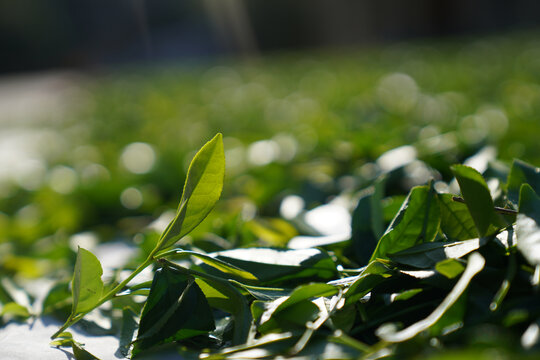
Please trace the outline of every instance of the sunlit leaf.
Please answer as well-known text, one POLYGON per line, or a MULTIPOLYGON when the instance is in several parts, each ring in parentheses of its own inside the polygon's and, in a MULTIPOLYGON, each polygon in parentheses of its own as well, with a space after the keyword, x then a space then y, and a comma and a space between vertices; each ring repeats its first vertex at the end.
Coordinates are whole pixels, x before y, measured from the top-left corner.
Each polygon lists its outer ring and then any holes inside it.
POLYGON ((73 339, 72 333, 68 332, 62 332, 56 337, 54 341, 50 342, 50 346, 63 347, 71 346, 73 352, 73 356, 75 360, 101 360, 83 348, 81 344, 73 339))
POLYGON ((421 186, 412 189, 402 207, 383 236, 379 241, 375 250, 371 257, 371 261, 377 258, 387 258, 389 253, 395 253, 419 244, 433 241, 438 231, 440 222, 440 211, 435 191, 431 186, 421 186))
POLYGON ((438 194, 441 211, 441 229, 449 240, 466 240, 476 238, 479 236, 473 219, 466 205, 463 203, 452 200, 453 196, 450 194, 438 194))
POLYGON ((0 317, 7 316, 5 317, 14 318, 25 319, 29 317, 30 313, 28 309, 24 306, 14 302, 10 302, 0 307, 0 317))
POLYGON ((259 319, 254 318, 260 322, 260 324, 257 328, 257 331, 263 334, 271 332, 282 331, 286 329, 300 331, 304 329, 307 323, 316 321, 320 314, 320 308, 312 301, 305 299, 305 300, 297 302, 285 308, 281 311, 276 313, 273 312, 273 304, 266 304, 267 306, 259 319))
POLYGON ((69 332, 65 331, 57 335, 57 337, 52 341, 50 343, 51 346, 63 347, 64 346, 71 346, 72 342, 74 341, 73 338, 72 334, 69 332))
POLYGON ((271 246, 283 246, 292 238, 298 234, 295 228, 285 220, 277 218, 257 218, 247 223, 246 227, 251 230, 255 236, 262 240, 271 246))
POLYGON ((394 295, 392 299, 392 302, 398 301, 402 301, 407 300, 422 292, 424 290, 422 289, 410 289, 394 295))
POLYGON ((15 282, 15 279, 8 277, 0 277, 0 303, 5 303, 15 302, 28 307, 33 303, 33 297, 25 289, 15 282))
POLYGON ((265 333, 271 329, 277 326, 284 321, 293 323, 300 326, 304 326, 307 321, 311 321, 315 319, 319 312, 318 307, 309 300, 321 297, 328 297, 334 295, 338 292, 338 288, 329 284, 319 283, 312 283, 310 284, 302 285, 294 289, 289 296, 282 297, 265 304, 264 312, 260 315, 258 331, 265 333), (279 315, 279 319, 275 318, 279 315))
POLYGON ((92 309, 98 302, 102 296, 103 288, 103 282, 101 278, 103 271, 99 260, 89 251, 80 247, 79 246, 72 282, 72 297, 73 301, 72 308, 72 313, 75 314, 81 313, 92 309))
MULTIPOLYGON (((345 292, 345 297, 348 303, 354 303, 363 297, 373 289, 377 285, 384 281, 385 279, 390 277, 392 273, 392 269, 382 260, 374 260, 357 276, 351 278, 345 292)), ((338 283, 337 281, 335 282, 330 282, 330 284, 338 283)))
POLYGON ((394 254, 390 254, 389 257, 394 261, 419 268, 431 268, 441 261, 448 259, 455 259, 460 258, 478 249, 486 243, 486 239, 477 239, 452 242, 441 242, 425 243, 406 249, 394 254))
POLYGON ((248 248, 246 249, 237 249, 218 252, 210 255, 221 260, 247 271, 255 276, 263 283, 271 283, 278 280, 283 281, 289 279, 313 278, 330 279, 337 273, 335 264, 327 253, 319 249, 306 249, 292 250, 265 248, 248 248))
POLYGON ((181 256, 192 256, 200 260, 204 263, 224 273, 232 276, 237 279, 250 281, 254 281, 259 280, 253 274, 249 272, 220 259, 216 257, 211 256, 198 252, 179 249, 175 249, 166 252, 159 255, 159 257, 163 257, 172 255, 181 256))
POLYGON ((519 212, 517 216, 516 225, 517 248, 531 265, 540 265, 540 199, 531 186, 524 184, 521 188, 519 200, 519 212))
POLYGON ((480 236, 485 236, 495 232, 498 229, 505 226, 504 222, 494 209, 494 204, 488 187, 484 179, 480 173, 474 169, 463 165, 453 165, 452 170, 459 184, 461 192, 480 236))
POLYGON ((83 348, 81 345, 76 342, 72 342, 72 349, 75 359, 76 360, 101 360, 83 348))
POLYGON ((288 297, 283 298, 282 297, 283 301, 278 300, 274 303, 277 305, 273 311, 275 313, 283 310, 284 309, 301 301, 317 297, 328 297, 334 295, 338 292, 338 288, 332 285, 327 284, 323 283, 312 283, 297 287, 293 291, 288 297))
POLYGON ((243 284, 235 281, 231 281, 246 290, 251 295, 258 300, 271 301, 281 297, 290 295, 293 289, 278 288, 264 287, 254 286, 243 284))
POLYGON ((457 259, 449 258, 438 262, 435 266, 436 271, 441 274, 450 279, 454 278, 461 274, 464 271, 465 267, 461 262, 456 260, 457 259))
POLYGON ((227 282, 219 281, 210 277, 202 277, 202 273, 195 281, 199 284, 209 303, 213 307, 230 313, 234 318, 233 341, 233 345, 244 343, 248 337, 252 319, 247 299, 238 290, 227 282))
POLYGON ((307 249, 311 248, 318 247, 326 248, 331 246, 343 244, 349 241, 352 237, 348 234, 334 234, 336 235, 313 236, 296 236, 289 241, 287 245, 289 249, 295 249, 293 250, 303 249, 307 249))
POLYGON ((176 215, 164 232, 158 246, 161 250, 170 246, 190 232, 207 216, 219 199, 223 186, 225 167, 224 149, 221 134, 217 134, 214 138, 205 144, 194 157, 189 167, 182 195, 176 215))

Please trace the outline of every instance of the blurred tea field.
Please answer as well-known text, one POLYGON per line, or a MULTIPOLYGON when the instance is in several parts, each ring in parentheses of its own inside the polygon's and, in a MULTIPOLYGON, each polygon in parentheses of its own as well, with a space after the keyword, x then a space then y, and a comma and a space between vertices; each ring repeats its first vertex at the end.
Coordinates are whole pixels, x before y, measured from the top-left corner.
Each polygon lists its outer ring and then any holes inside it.
POLYGON ((119 242, 149 247, 153 237, 140 235, 159 228, 174 214, 188 166, 196 150, 218 132, 223 133, 227 166, 223 197, 214 211, 184 243, 207 252, 249 245, 286 246, 289 238, 310 232, 289 221, 296 207, 309 209, 327 203, 340 194, 355 194, 383 172, 399 169, 404 174, 386 183, 386 195, 405 194, 411 186, 424 184, 429 177, 449 182, 452 177, 449 166, 471 158, 485 171, 490 160, 492 171, 506 168, 514 157, 540 165, 540 42, 535 32, 488 38, 402 44, 360 50, 348 49, 330 53, 318 52, 271 54, 245 60, 223 59, 183 65, 133 66, 77 75, 74 87, 77 93, 68 111, 41 121, 8 125, 21 131, 34 131, 36 135, 25 138, 36 150, 26 158, 17 158, 7 139, 1 147, 1 157, 12 159, 2 170, 0 189, 0 277, 20 284, 39 278, 70 279, 78 243, 90 248, 98 243, 119 242))

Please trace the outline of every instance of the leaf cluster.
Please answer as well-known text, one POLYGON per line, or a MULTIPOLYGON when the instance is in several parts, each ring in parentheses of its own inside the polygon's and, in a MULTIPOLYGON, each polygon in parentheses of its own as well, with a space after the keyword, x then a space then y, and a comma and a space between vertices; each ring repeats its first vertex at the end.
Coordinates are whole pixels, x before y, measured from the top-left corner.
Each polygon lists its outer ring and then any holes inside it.
MULTIPOLYGON (((218 359, 291 357, 296 358, 411 358, 415 356, 436 356, 446 349, 476 348, 495 343, 500 351, 526 356, 536 349, 539 339, 535 332, 540 314, 538 291, 540 284, 540 198, 537 194, 540 169, 516 160, 506 173, 506 182, 498 181, 496 190, 488 187, 490 170, 483 175, 468 165, 454 165, 452 169, 459 195, 438 191, 442 182, 431 180, 425 185, 413 187, 398 208, 385 206, 385 174, 370 187, 359 192, 352 218, 351 233, 346 239, 335 237, 321 244, 319 236, 306 237, 293 248, 251 247, 208 252, 173 245, 204 219, 219 197, 223 182, 223 149, 219 135, 202 148, 192 162, 177 214, 158 240, 148 259, 135 270, 134 274, 153 263, 157 268, 151 282, 133 284, 125 280, 119 284, 104 285, 98 258, 80 247, 71 286, 72 311, 64 327, 55 335, 62 338, 63 331, 103 303, 111 301, 114 307, 123 307, 120 329, 121 352, 127 356, 144 357, 162 350, 200 358, 218 359), (135 303, 133 294, 146 296, 143 303, 135 303), (477 339, 488 328, 493 330, 491 335, 477 339)), ((69 339, 55 345, 69 345, 79 352, 80 345, 69 339)))

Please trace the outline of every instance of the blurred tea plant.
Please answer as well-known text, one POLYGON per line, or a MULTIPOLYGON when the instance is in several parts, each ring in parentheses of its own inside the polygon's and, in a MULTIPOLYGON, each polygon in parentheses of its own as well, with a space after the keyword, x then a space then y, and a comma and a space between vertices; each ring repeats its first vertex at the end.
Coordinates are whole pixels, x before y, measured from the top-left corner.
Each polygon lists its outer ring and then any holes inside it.
MULTIPOLYGON (((121 350, 127 355, 135 338, 135 353, 154 351, 154 345, 175 342, 174 351, 220 358, 324 355, 329 358, 437 356, 441 349, 454 349, 457 356, 482 356, 484 348, 493 348, 500 358, 513 353, 525 356, 536 346, 538 277, 534 247, 537 169, 512 157, 540 164, 536 117, 540 112, 540 48, 533 34, 478 41, 432 45, 401 45, 359 53, 286 55, 240 63, 187 67, 125 68, 84 83, 85 106, 58 129, 64 138, 54 144, 61 149, 22 175, 1 178, 0 296, 2 323, 41 314, 59 317, 68 327, 79 320, 98 333, 118 334, 121 350), (186 215, 192 171, 187 169, 197 147, 216 132, 223 132, 226 178, 223 199, 201 224, 186 215), (171 212, 181 180, 187 178, 179 209, 171 212), (152 283, 134 277, 146 266, 154 268, 152 283), (52 286, 41 307, 36 282, 52 286), (116 247, 125 255, 105 263, 106 254, 116 247), (111 323, 109 330, 98 326, 91 316, 101 316, 111 323), (183 236, 180 248, 168 248, 183 236)), ((76 356, 85 350, 66 332, 58 332, 57 345, 71 345, 76 356)))

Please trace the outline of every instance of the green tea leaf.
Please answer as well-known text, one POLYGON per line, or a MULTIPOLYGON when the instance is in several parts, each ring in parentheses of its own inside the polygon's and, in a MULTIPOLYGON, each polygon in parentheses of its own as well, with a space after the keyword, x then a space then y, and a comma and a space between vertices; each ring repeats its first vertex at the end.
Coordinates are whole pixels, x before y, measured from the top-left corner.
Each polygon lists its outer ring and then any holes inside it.
POLYGON ((101 360, 98 358, 86 350, 79 344, 77 342, 73 341, 71 344, 73 353, 76 360, 101 360))
POLYGON ((351 246, 357 260, 361 265, 367 263, 376 246, 377 242, 372 230, 372 225, 370 220, 371 216, 371 203, 370 199, 374 196, 371 194, 367 194, 359 199, 356 207, 352 215, 352 219, 351 246))
POLYGON ((385 341, 394 343, 401 342, 411 339, 421 332, 428 329, 439 321, 456 302, 461 296, 467 288, 472 278, 484 268, 485 260, 479 253, 473 253, 468 259, 467 266, 463 274, 454 287, 446 297, 429 316, 397 332, 394 326, 382 326, 377 331, 378 336, 385 341))
MULTIPOLYGON (((29 307, 33 302, 33 297, 10 276, 0 276, 0 303, 7 304, 5 303, 15 302, 24 306, 29 307)), ((4 259, 2 256, 2 260, 4 259)))
POLYGON ((531 265, 540 265, 540 199, 531 186, 527 184, 522 184, 519 199, 519 212, 517 216, 516 225, 517 248, 531 265))
POLYGON ((382 235, 384 223, 382 206, 383 180, 379 180, 374 186, 370 187, 368 191, 359 199, 356 207, 352 215, 351 234, 352 247, 357 259, 361 264, 365 264, 369 261, 370 257, 377 245, 377 240, 382 235))
POLYGON ((475 239, 452 242, 434 242, 421 244, 394 254, 389 254, 390 259, 399 263, 420 268, 432 268, 439 262, 448 259, 455 259, 460 258, 478 249, 488 241, 484 238, 480 239, 475 239))
POLYGON ((394 296, 393 294, 392 302, 399 301, 404 301, 409 299, 422 292, 424 290, 419 288, 414 288, 416 289, 409 289, 399 293, 394 296))
POLYGON ((494 210, 494 204, 488 187, 484 179, 480 173, 474 169, 470 167, 462 165, 453 165, 452 170, 456 178, 467 207, 478 230, 478 234, 482 237, 493 233, 498 229, 505 226, 504 222, 494 210))
POLYGON ((175 341, 207 333, 215 328, 213 317, 211 310, 205 296, 192 277, 168 267, 164 266, 156 272, 149 295, 142 312, 139 328, 133 351, 134 354, 159 344, 175 341))
POLYGON ((55 340, 54 340, 49 343, 51 347, 52 346, 60 347, 67 346, 72 346, 70 345, 74 342, 72 334, 70 332, 64 331, 66 332, 62 332, 56 336, 55 340))
MULTIPOLYGON (((263 311, 257 316, 253 315, 258 321, 259 326, 257 330, 262 333, 266 333, 271 330, 277 328, 285 328, 290 326, 304 328, 308 321, 314 321, 319 315, 321 311, 317 305, 312 300, 317 298, 333 296, 339 291, 338 288, 332 285, 321 283, 310 283, 312 284, 302 285, 294 289, 290 295, 279 298, 273 301, 264 303, 263 311)), ((327 308, 324 308, 325 313, 327 308)))
POLYGON ((12 318, 26 319, 27 318, 31 315, 28 309, 24 306, 14 302, 11 302, 6 304, 1 307, 0 316, 1 317, 6 316, 12 318))
POLYGON ((254 286, 243 284, 233 280, 230 282, 244 289, 257 300, 266 301, 271 301, 284 296, 289 296, 293 289, 278 288, 264 287, 254 286))
POLYGON ((200 260, 204 263, 224 273, 232 276, 240 280, 254 281, 259 280, 253 274, 218 258, 201 253, 193 251, 184 250, 180 249, 174 249, 158 255, 158 257, 165 257, 173 254, 177 256, 192 256, 200 260))
POLYGON ((435 266, 436 271, 450 279, 457 277, 459 275, 464 271, 465 267, 461 262, 455 259, 449 258, 450 259, 443 260, 437 263, 435 266))
POLYGON ((517 159, 513 161, 507 183, 507 192, 508 198, 516 207, 519 203, 520 188, 523 183, 528 183, 535 192, 540 192, 540 169, 522 161, 517 159))
POLYGON ((246 228, 248 229, 258 238, 271 246, 281 247, 286 245, 289 240, 295 237, 298 233, 294 226, 293 226, 288 222, 279 218, 256 218, 246 223, 246 228))
POLYGON ((239 354, 241 353, 243 358, 260 358, 269 357, 287 350, 288 347, 294 343, 291 341, 295 336, 290 332, 284 332, 282 333, 272 333, 264 335, 248 343, 232 347, 227 348, 215 354, 210 354, 204 358, 210 360, 235 359, 239 359, 239 354), (272 345, 278 345, 277 349, 272 347, 272 345))
POLYGON ((103 282, 101 278, 103 271, 99 260, 89 251, 80 247, 79 246, 72 282, 72 297, 73 301, 72 308, 72 314, 82 313, 90 310, 98 303, 102 295, 103 289, 103 282))
MULTIPOLYGON (((392 272, 386 261, 378 259, 371 262, 368 265, 361 274, 353 277, 347 282, 349 284, 346 289, 344 296, 346 299, 347 303, 355 303, 369 292, 376 286, 391 276, 392 272)), ((334 282, 330 282, 330 284, 334 284, 339 283, 339 280, 334 282)))
MULTIPOLYGON (((331 338, 323 338, 314 336, 309 342, 304 349, 295 355, 295 359, 328 359, 326 360, 335 359, 360 359, 364 358, 365 352, 359 350, 357 344, 340 338, 339 341, 334 340, 338 336, 331 338)), ((338 332, 339 336, 343 335, 338 332)))
POLYGON ((288 297, 279 299, 273 303, 277 305, 273 311, 275 313, 283 310, 288 307, 293 305, 301 301, 318 297, 328 297, 334 295, 338 292, 338 288, 332 285, 327 284, 323 283, 312 283, 310 284, 302 285, 294 289, 292 293, 288 297))
MULTIPOLYGON (((210 255, 211 256, 245 270, 252 274, 263 283, 269 283, 291 279, 311 278, 330 279, 337 274, 336 265, 329 255, 324 251, 314 248, 293 250, 266 248, 248 248, 246 249, 237 249, 218 252, 210 255)), ((205 268, 205 271, 210 272, 210 269, 205 268)))
POLYGON ((371 257, 371 261, 380 258, 388 258, 388 254, 397 252, 414 246, 423 243, 433 241, 439 229, 440 219, 440 211, 436 194, 432 186, 421 186, 412 189, 402 207, 383 236, 379 241, 375 250, 371 257))
POLYGON ((374 190, 372 194, 369 198, 370 202, 370 217, 371 227, 374 234, 377 239, 383 235, 384 230, 384 226, 383 211, 382 202, 384 194, 384 186, 387 179, 383 176, 377 180, 373 186, 374 190))
POLYGON ((202 274, 198 274, 196 281, 205 295, 210 305, 215 308, 220 309, 233 315, 234 319, 233 342, 234 345, 242 344, 247 341, 252 320, 247 300, 236 288, 227 282, 217 280, 207 276, 202 278, 202 274))
MULTIPOLYGON (((47 314, 54 311, 64 308, 71 305, 72 297, 71 292, 69 288, 69 282, 62 282, 53 286, 49 291, 43 302, 42 307, 42 314, 47 314)), ((69 309, 66 311, 69 312, 69 309)))
POLYGON ((120 332, 119 345, 118 351, 126 357, 129 355, 132 342, 136 331, 138 326, 137 315, 131 308, 127 307, 123 309, 122 316, 122 323, 120 332))
POLYGON ((219 199, 222 191, 225 171, 225 163, 223 143, 221 134, 217 134, 214 138, 205 144, 194 157, 189 167, 182 195, 177 212, 175 217, 165 230, 158 244, 158 249, 163 249, 173 245, 177 241, 190 232, 200 223, 204 220, 219 199))
POLYGON ((61 347, 72 346, 73 356, 75 360, 101 360, 83 348, 81 344, 73 339, 72 333, 68 332, 62 332, 56 337, 54 341, 50 342, 51 346, 61 347))
POLYGON ((473 219, 466 205, 463 203, 452 200, 453 196, 450 194, 438 194, 439 202, 441 210, 441 229, 449 240, 466 240, 476 238, 479 236, 473 219))
POLYGON ((8 290, 4 288, 2 281, 0 281, 0 303, 6 304, 4 303, 14 302, 15 300, 8 290))

